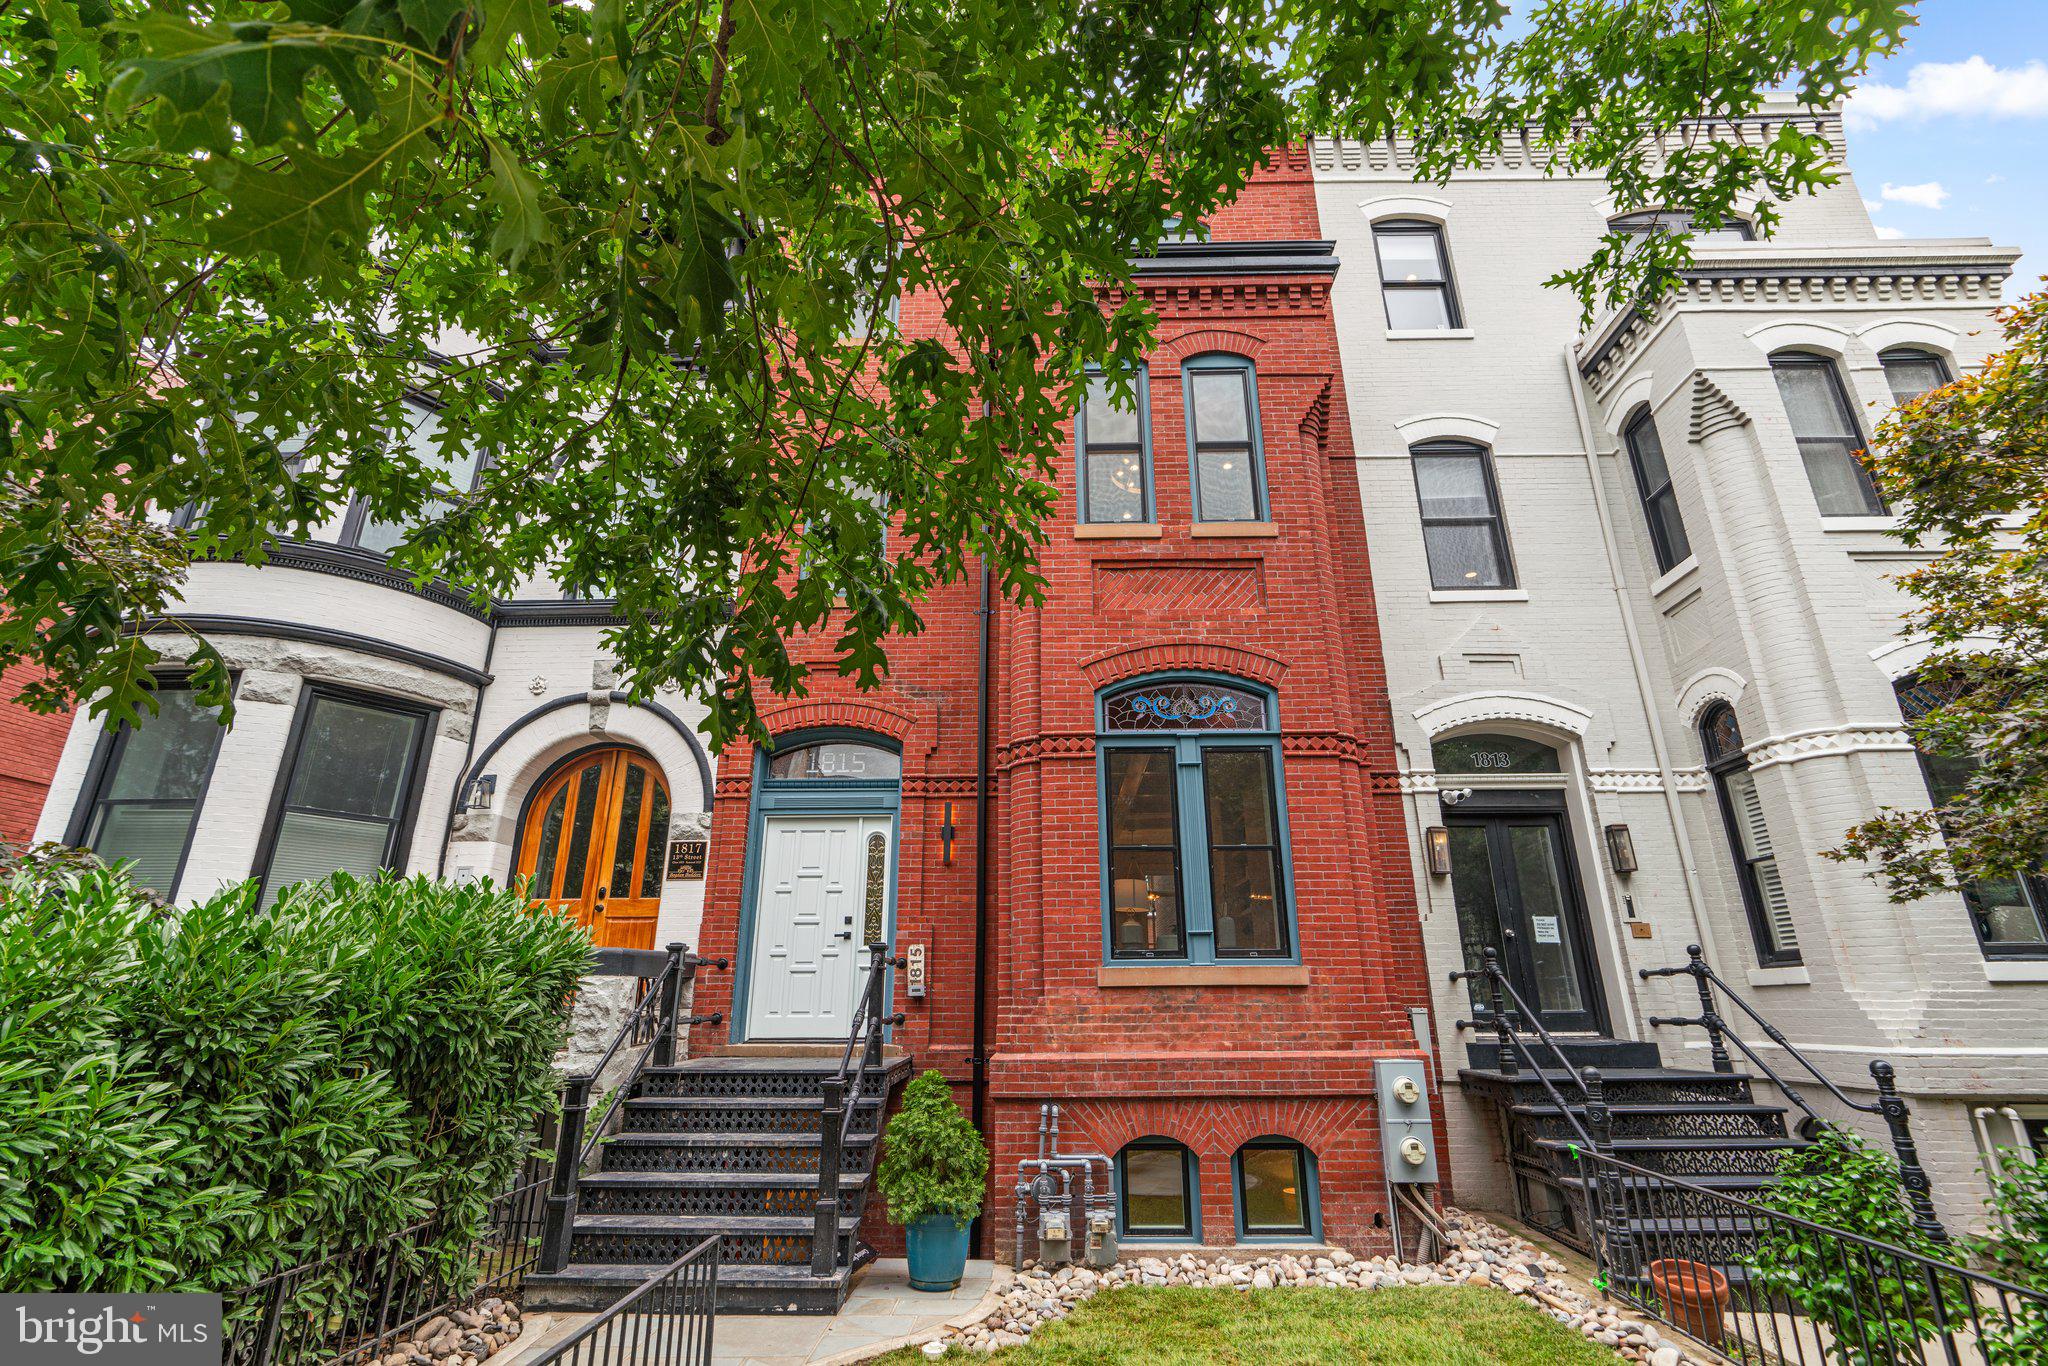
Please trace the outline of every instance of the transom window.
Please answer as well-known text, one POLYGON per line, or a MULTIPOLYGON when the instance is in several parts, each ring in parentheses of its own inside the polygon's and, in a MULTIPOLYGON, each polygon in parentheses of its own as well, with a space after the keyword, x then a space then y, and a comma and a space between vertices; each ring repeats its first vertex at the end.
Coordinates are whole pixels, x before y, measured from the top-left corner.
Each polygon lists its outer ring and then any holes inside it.
POLYGON ((1624 434, 1641 503, 1651 537, 1655 560, 1660 573, 1668 572, 1691 555, 1689 541, 1655 422, 1648 408, 1643 409, 1628 423, 1624 434))
POLYGON ((1640 235, 1665 234, 1688 236, 1697 242, 1716 244, 1753 241, 1755 233, 1748 220, 1732 217, 1723 220, 1717 225, 1703 227, 1695 216, 1687 212, 1651 210, 1620 215, 1608 221, 1609 231, 1640 235))
POLYGON ((1856 424, 1840 374, 1833 362, 1822 356, 1800 353, 1781 353, 1771 357, 1770 362, 1810 484, 1823 516, 1882 515, 1886 509, 1873 481, 1857 455, 1867 444, 1856 424))
POLYGON ((1439 590, 1512 588, 1515 581, 1491 458, 1485 448, 1461 442, 1435 442, 1415 447, 1411 453, 1432 586, 1439 590))
POLYGON ((1088 375, 1086 394, 1077 418, 1076 435, 1080 520, 1086 523, 1147 523, 1153 519, 1151 463, 1146 372, 1141 368, 1134 381, 1135 393, 1128 405, 1119 403, 1106 376, 1095 372, 1088 375))
POLYGON ((131 879, 169 899, 174 897, 224 731, 217 717, 198 705, 190 687, 182 682, 161 682, 155 693, 159 709, 101 740, 85 802, 66 841, 90 849, 108 863, 128 862, 131 879))
POLYGON ((846 780, 889 781, 901 778, 901 757, 899 753, 870 743, 834 740, 814 742, 776 751, 768 758, 768 777, 780 780, 846 780))
POLYGON ((1507 773, 1512 774, 1556 774, 1561 772, 1557 749, 1540 741, 1514 735, 1497 733, 1472 733, 1443 738, 1434 742, 1432 748, 1432 765, 1438 773, 1469 774, 1507 773))
POLYGON ((1158 960, 1209 963, 1242 959, 1289 960, 1295 953, 1289 896, 1280 753, 1269 699, 1254 691, 1233 685, 1170 679, 1127 687, 1104 698, 1099 753, 1102 807, 1106 953, 1109 960, 1158 960))
POLYGON ((1374 225, 1373 230, 1388 328, 1394 331, 1451 330, 1461 326, 1460 314, 1450 276, 1441 227, 1421 220, 1387 220, 1374 225))
POLYGON ((1952 376, 1945 361, 1934 353, 1913 348, 1894 348, 1881 353, 1880 360, 1896 404, 1903 405, 1951 382, 1952 376))
POLYGON ((1124 1236, 1136 1239, 1193 1239, 1199 1227, 1195 1155, 1180 1143, 1164 1138, 1144 1138, 1132 1141, 1118 1155, 1119 1214, 1124 1236))
MULTIPOLYGON (((1960 890, 1985 955, 1992 958, 2048 958, 2048 880, 2038 870, 2021 875, 1963 881, 1960 890)), ((1939 807, 1963 793, 1980 765, 1974 756, 1918 751, 1931 801, 1939 807)), ((1895 684, 1902 715, 1910 724, 1955 697, 1955 687, 1908 678, 1895 684)))
POLYGON ((1791 913, 1789 893, 1782 880, 1754 775, 1750 772, 1742 736, 1732 708, 1716 702, 1701 719, 1702 748, 1719 797, 1739 883, 1760 963, 1767 965, 1798 963, 1801 953, 1791 913))
POLYGON ((357 501, 346 516, 340 543, 386 555, 399 546, 420 526, 435 520, 452 510, 456 498, 472 490, 484 466, 479 449, 465 440, 445 450, 439 440, 441 425, 437 412, 423 407, 408 406, 406 428, 398 434, 414 458, 428 468, 434 478, 436 493, 415 515, 388 521, 374 516, 366 502, 357 501))
POLYGON ((1262 521, 1266 503, 1258 426, 1255 370, 1248 360, 1231 356, 1208 356, 1189 362, 1184 371, 1195 521, 1262 521))
POLYGON ((1235 1156, 1234 1169, 1240 1237, 1247 1239, 1273 1238, 1304 1239, 1315 1237, 1316 1225, 1313 1160, 1304 1146, 1292 1139, 1259 1137, 1245 1144, 1235 1156))

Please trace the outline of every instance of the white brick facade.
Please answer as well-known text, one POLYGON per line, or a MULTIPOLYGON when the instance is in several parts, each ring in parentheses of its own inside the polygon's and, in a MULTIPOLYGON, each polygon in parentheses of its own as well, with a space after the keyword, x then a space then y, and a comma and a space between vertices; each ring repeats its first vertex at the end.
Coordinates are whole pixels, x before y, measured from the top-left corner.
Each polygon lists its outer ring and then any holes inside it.
MULTIPOLYGON (((1940 354, 1956 374, 1976 369, 1996 338, 1986 323, 2016 254, 1981 240, 1879 242, 1852 178, 1788 206, 1772 240, 1698 247, 1696 271, 1654 319, 1608 318, 1582 337, 1576 298, 1543 280, 1587 259, 1613 206, 1600 180, 1545 176, 1514 155, 1436 186, 1416 186, 1396 148, 1322 143, 1313 151, 1323 229, 1343 263, 1334 294, 1425 935, 1436 991, 1437 1036, 1451 1084, 1455 1177, 1470 1200, 1508 1200, 1498 1145, 1477 1105, 1460 1105, 1454 1072, 1483 1033, 1457 1028, 1470 1003, 1444 976, 1465 963, 1449 878, 1428 874, 1422 831, 1445 821, 1437 792, 1474 781, 1435 774, 1430 741, 1447 734, 1506 731, 1558 746, 1570 834, 1611 1035, 1657 1042, 1668 1065, 1704 1066, 1700 1031, 1650 1027, 1649 1016, 1697 1013, 1690 980, 1638 981, 1637 969, 1682 963, 1689 942, 1854 1096, 1868 1098, 1872 1057, 1896 1064, 1945 1216, 1974 1223, 1983 1186, 1970 1116, 1974 1106, 2048 1098, 2048 961, 1987 963, 1959 897, 1895 906, 1859 869, 1819 857, 1880 806, 1925 807, 1928 795, 1891 686, 1925 652, 1896 634, 1900 597, 1886 577, 1912 560, 1881 519, 1821 517, 1767 359, 1786 347, 1829 356, 1840 368, 1866 436, 1893 402, 1877 351, 1904 343, 1940 354), (1518 578, 1510 591, 1432 590, 1409 448, 1447 436, 1489 449, 1518 578), (1733 704, 1792 908, 1803 962, 1761 968, 1717 795, 1705 772, 1697 721, 1715 700, 1733 704), (1371 224, 1387 216, 1441 223, 1464 327, 1432 336, 1390 332, 1382 304, 1371 224), (1693 554, 1661 576, 1620 429, 1646 404, 1653 414, 1693 554), (1614 874, 1599 831, 1627 824, 1641 868, 1614 874)), ((1795 117, 1842 149, 1839 119, 1784 109, 1775 118, 1795 117)))

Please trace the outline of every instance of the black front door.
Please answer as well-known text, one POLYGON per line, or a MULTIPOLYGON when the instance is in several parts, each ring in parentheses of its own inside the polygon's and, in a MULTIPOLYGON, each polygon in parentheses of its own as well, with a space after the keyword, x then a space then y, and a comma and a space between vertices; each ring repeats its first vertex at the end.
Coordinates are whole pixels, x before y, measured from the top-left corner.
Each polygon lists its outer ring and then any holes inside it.
MULTIPOLYGON (((1603 1033, 1605 1022, 1564 814, 1560 798, 1549 793, 1481 792, 1444 813, 1451 846, 1452 883, 1466 968, 1481 968, 1486 947, 1495 949, 1516 992, 1549 1031, 1572 1033, 1603 1033)), ((1473 980, 1474 1006, 1483 1013, 1491 1007, 1483 981, 1473 980)))

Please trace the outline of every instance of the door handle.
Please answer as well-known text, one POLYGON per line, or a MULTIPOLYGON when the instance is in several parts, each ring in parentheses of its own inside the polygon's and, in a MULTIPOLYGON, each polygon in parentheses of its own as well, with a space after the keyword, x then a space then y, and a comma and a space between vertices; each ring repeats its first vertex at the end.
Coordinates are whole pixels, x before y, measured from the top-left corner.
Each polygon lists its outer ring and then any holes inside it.
POLYGON ((853 934, 851 930, 844 930, 836 933, 835 938, 841 941, 849 941, 853 938, 853 934))

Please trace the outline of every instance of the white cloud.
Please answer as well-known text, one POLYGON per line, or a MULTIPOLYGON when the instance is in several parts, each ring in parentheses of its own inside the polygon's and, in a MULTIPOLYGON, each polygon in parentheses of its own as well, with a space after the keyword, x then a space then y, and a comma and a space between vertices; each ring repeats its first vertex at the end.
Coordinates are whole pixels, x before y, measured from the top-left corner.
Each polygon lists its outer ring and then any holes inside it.
POLYGON ((1950 193, 1938 180, 1912 185, 1894 185, 1888 182, 1882 186, 1880 194, 1883 201, 1905 203, 1932 210, 1941 210, 1950 193))
POLYGON ((1880 225, 1875 228, 1876 236, 1881 240, 1896 240, 1904 237, 1903 230, 1890 226, 1880 225))
POLYGON ((2001 68, 1977 54, 1958 62, 1922 62, 1909 69, 1903 85, 1867 84, 1854 90, 1845 109, 1850 126, 1867 126, 1893 120, 1919 120, 1948 116, 1983 118, 2048 118, 2048 66, 2036 60, 2022 66, 2001 68))

